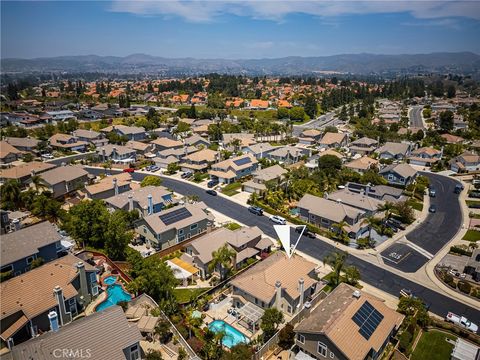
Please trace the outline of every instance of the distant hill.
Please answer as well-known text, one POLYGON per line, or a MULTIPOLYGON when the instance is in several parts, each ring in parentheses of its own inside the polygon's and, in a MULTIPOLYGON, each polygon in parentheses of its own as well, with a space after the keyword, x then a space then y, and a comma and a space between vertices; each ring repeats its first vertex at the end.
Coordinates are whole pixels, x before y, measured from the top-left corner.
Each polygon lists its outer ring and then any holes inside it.
POLYGON ((294 56, 281 58, 263 59, 240 59, 236 60, 220 59, 169 58, 138 54, 134 54, 124 57, 90 55, 27 59, 1 59, 1 73, 32 72, 101 72, 166 74, 195 74, 215 72, 234 74, 265 75, 293 75, 324 72, 335 72, 357 74, 414 73, 425 72, 480 73, 480 55, 469 52, 459 52, 457 53, 442 53, 399 55, 349 54, 315 57, 300 57, 294 56))

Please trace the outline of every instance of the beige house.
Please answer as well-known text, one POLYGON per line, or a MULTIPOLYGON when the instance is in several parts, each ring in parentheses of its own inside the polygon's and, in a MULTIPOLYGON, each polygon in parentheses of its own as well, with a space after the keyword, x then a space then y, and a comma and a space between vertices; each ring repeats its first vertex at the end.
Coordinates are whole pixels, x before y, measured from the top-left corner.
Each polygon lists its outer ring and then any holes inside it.
POLYGON ((283 252, 278 251, 235 278, 230 283, 233 291, 234 305, 240 307, 248 303, 252 303, 263 309, 274 307, 288 315, 292 315, 302 308, 305 303, 312 295, 318 291, 317 286, 317 280, 315 280, 315 271, 316 265, 297 255, 288 258, 283 252))
POLYGON ((21 185, 26 185, 32 176, 40 174, 48 170, 55 168, 54 164, 36 161, 33 161, 28 163, 23 163, 17 166, 12 167, 5 169, 0 170, 0 183, 2 184, 9 179, 13 179, 19 181, 21 185))
POLYGON ((345 133, 337 133, 327 132, 327 134, 326 132, 320 141, 319 140, 319 145, 322 147, 333 148, 337 148, 342 147, 347 145, 348 141, 348 135, 345 133))
MULTIPOLYGON (((88 184, 89 178, 88 173, 83 168, 76 166, 72 166, 61 166, 44 172, 39 175, 43 184, 47 187, 44 189, 52 192, 54 198, 65 196, 83 187, 88 184)), ((29 185, 32 187, 35 185, 31 184, 29 185)))
POLYGON ((18 160, 23 156, 24 152, 19 150, 7 142, 5 141, 0 141, 0 164, 7 164, 18 160))
POLYGON ((190 171, 197 172, 195 171, 203 172, 207 171, 211 164, 213 164, 218 158, 218 152, 213 150, 207 149, 204 149, 191 153, 183 157, 182 162, 178 165, 180 165, 182 171, 190 171))
POLYGON ((122 173, 114 175, 105 177, 101 179, 96 183, 85 187, 85 191, 88 198, 93 199, 105 199, 122 193, 131 190, 131 182, 132 178, 129 173, 122 173))
POLYGON ((353 154, 367 155, 373 153, 378 145, 378 141, 367 137, 363 137, 350 143, 349 148, 350 152, 353 154))
POLYGON ((282 181, 288 171, 279 165, 274 165, 269 167, 255 171, 252 175, 253 175, 253 179, 243 183, 242 187, 244 191, 251 193, 255 193, 259 194, 267 190, 267 186, 276 186, 282 183, 282 181))
POLYGON ((404 316, 385 305, 383 300, 349 285, 342 283, 311 310, 310 314, 297 325, 294 330, 296 334, 295 343, 303 354, 309 356, 303 358, 343 360, 355 360, 378 359, 391 337, 395 335, 403 321, 404 316))
POLYGON ((221 183, 231 183, 236 181, 243 177, 251 174, 257 169, 258 163, 257 159, 251 154, 245 154, 240 156, 239 156, 216 163, 212 164, 211 168, 208 172, 212 180, 217 180, 221 183))
POLYGON ((345 164, 345 168, 346 167, 359 173, 364 173, 369 170, 373 168, 377 168, 379 163, 378 160, 371 158, 367 156, 363 156, 359 158, 351 161, 345 164))

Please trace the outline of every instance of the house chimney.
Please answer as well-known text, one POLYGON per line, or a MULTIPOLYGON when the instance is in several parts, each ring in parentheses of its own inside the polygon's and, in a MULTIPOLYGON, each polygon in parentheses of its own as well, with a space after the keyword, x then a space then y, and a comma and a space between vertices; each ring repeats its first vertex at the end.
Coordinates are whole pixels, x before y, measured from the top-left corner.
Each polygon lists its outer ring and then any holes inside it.
POLYGON ((102 161, 105 162, 106 160, 106 153, 105 148, 102 147, 102 161))
POLYGON ((299 291, 300 295, 299 306, 298 305, 300 311, 303 307, 304 301, 304 280, 305 279, 301 278, 299 280, 299 291))
POLYGON ((83 262, 79 261, 76 265, 80 280, 80 294, 84 301, 88 301, 89 303, 90 297, 88 290, 88 287, 86 273, 85 266, 83 262))
POLYGON ((61 165, 63 167, 67 166, 66 165, 66 162, 62 162, 61 165))
POLYGON ((276 296, 275 305, 278 310, 281 311, 281 307, 282 291, 281 282, 277 280, 275 284, 275 288, 276 296))
POLYGON ((359 299, 361 296, 361 292, 359 290, 355 290, 352 295, 354 298, 359 299))
POLYGON ((56 300, 59 310, 59 318, 60 322, 59 322, 61 326, 69 322, 67 318, 67 314, 65 306, 65 299, 63 295, 63 291, 61 287, 57 285, 53 290, 54 296, 56 300))
POLYGON ((36 174, 36 171, 32 169, 31 171, 31 175, 33 178, 36 174))
POLYGON ((150 194, 147 196, 148 200, 148 215, 154 214, 153 213, 153 198, 151 194, 150 194))
POLYGON ((48 317, 50 325, 50 330, 53 332, 57 332, 59 329, 58 316, 56 312, 55 311, 51 311, 48 313, 48 317))
POLYGON ((113 178, 114 194, 117 195, 119 194, 118 184, 117 182, 117 178, 113 178))
POLYGON ((130 193, 130 195, 128 195, 128 201, 129 207, 129 211, 133 211, 134 210, 133 201, 133 197, 130 193))

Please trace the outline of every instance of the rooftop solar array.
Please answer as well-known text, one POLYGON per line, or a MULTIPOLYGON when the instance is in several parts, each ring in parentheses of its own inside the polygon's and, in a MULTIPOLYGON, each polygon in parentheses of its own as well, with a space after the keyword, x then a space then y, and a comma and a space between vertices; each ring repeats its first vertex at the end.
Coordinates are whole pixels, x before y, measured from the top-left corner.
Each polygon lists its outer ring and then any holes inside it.
POLYGON ((244 157, 246 158, 242 158, 237 160, 232 161, 238 166, 241 166, 247 164, 251 162, 251 159, 248 157, 244 157))
POLYGON ((185 208, 181 208, 165 214, 160 215, 159 217, 162 222, 167 226, 173 223, 180 221, 189 217, 192 216, 188 209, 185 208))
POLYGON ((381 313, 376 310, 367 300, 355 314, 352 319, 359 327, 359 332, 366 340, 370 340, 369 339, 376 329, 384 317, 381 313))

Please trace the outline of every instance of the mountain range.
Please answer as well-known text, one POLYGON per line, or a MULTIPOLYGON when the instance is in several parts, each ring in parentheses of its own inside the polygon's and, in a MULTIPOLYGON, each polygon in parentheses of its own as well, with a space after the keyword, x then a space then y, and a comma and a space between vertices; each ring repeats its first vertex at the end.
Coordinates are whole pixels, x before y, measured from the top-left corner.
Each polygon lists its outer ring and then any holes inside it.
POLYGON ((51 57, 29 59, 11 58, 1 59, 1 73, 61 72, 102 72, 107 73, 130 74, 138 73, 167 75, 180 74, 191 75, 214 72, 232 74, 259 75, 293 75, 321 73, 376 74, 400 74, 433 72, 446 73, 480 73, 480 55, 470 52, 458 52, 454 53, 440 52, 442 53, 391 55, 361 54, 347 54, 327 56, 309 57, 294 56, 279 58, 249 59, 240 59, 234 60, 220 59, 169 58, 140 54, 135 54, 123 57, 90 55, 51 57))

